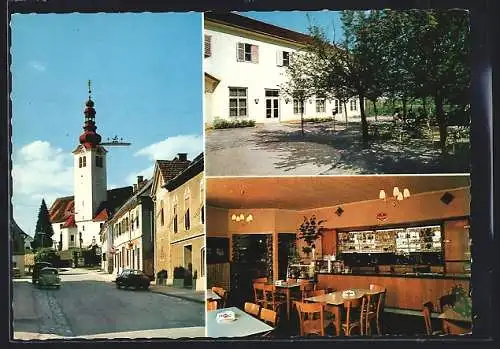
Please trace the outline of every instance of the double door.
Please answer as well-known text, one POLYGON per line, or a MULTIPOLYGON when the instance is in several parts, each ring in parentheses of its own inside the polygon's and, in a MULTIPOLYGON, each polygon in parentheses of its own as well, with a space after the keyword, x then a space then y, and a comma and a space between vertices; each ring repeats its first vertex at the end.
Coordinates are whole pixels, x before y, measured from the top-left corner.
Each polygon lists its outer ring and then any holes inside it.
POLYGON ((266 121, 279 121, 279 90, 267 89, 265 91, 265 97, 266 117, 266 121))

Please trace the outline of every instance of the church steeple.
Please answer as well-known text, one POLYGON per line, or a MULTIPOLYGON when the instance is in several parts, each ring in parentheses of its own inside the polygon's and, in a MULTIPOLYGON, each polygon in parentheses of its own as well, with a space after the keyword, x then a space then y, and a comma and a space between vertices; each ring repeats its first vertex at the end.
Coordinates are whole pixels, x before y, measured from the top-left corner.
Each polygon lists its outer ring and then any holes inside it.
POLYGON ((79 140, 82 145, 87 149, 91 148, 95 148, 99 145, 101 141, 101 137, 96 131, 97 127, 95 125, 95 116, 96 112, 94 108, 94 103, 91 97, 91 82, 89 79, 88 84, 88 89, 89 95, 84 112, 85 117, 84 120, 84 127, 83 125, 84 132, 80 135, 79 140))

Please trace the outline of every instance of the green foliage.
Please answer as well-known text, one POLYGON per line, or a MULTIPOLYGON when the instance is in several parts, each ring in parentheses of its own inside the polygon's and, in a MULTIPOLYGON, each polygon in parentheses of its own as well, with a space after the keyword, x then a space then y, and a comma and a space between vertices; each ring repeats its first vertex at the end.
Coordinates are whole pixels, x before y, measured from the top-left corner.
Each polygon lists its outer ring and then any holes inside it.
POLYGON ((465 290, 462 286, 458 284, 452 287, 451 294, 455 295, 455 303, 453 307, 453 310, 460 314, 465 318, 472 318, 472 300, 465 290))
POLYGON ((213 128, 216 129, 238 128, 245 127, 254 127, 256 123, 255 120, 244 120, 246 119, 238 120, 227 120, 219 118, 215 118, 215 119, 213 123, 213 128))
POLYGON ((184 279, 186 275, 186 269, 184 267, 180 266, 176 267, 174 269, 173 275, 174 273, 174 279, 184 279))
POLYGON ((321 123, 326 122, 333 121, 333 117, 325 117, 321 118, 304 118, 304 122, 311 123, 321 123))
POLYGON ((35 250, 40 249, 38 248, 52 247, 53 245, 52 237, 54 233, 50 219, 48 208, 43 198, 39 211, 36 226, 34 238, 31 244, 32 249, 35 250))
POLYGON ((34 258, 35 262, 35 263, 42 262, 48 262, 54 265, 56 265, 59 263, 60 259, 59 255, 57 253, 54 249, 50 248, 41 248, 36 251, 34 258))
POLYGON ((309 254, 315 246, 315 242, 318 238, 322 236, 322 232, 323 224, 326 220, 321 220, 317 221, 315 215, 312 215, 310 218, 304 217, 304 221, 300 226, 298 230, 298 234, 297 235, 298 239, 302 239, 308 245, 302 248, 304 253, 309 254))

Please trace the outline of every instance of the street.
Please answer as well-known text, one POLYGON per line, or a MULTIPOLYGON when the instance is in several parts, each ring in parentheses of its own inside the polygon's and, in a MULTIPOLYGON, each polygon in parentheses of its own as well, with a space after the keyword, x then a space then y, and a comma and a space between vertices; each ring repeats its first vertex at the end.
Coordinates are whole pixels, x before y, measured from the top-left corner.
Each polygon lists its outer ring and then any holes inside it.
POLYGON ((167 337, 171 338, 204 336, 204 305, 194 302, 148 291, 138 291, 126 289, 117 289, 110 275, 104 276, 95 272, 82 269, 69 269, 61 273, 62 285, 60 289, 38 289, 33 286, 30 279, 14 279, 13 288, 14 339, 37 339, 71 337, 98 338, 142 338, 167 337))

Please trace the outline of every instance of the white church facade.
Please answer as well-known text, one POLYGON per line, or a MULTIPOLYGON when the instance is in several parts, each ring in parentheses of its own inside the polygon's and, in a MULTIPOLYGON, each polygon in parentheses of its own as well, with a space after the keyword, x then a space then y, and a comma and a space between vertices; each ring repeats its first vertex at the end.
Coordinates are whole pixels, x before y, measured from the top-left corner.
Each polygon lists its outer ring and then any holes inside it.
POLYGON ((345 104, 336 99, 330 99, 319 96, 313 96, 302 103, 285 95, 280 87, 287 83, 286 70, 289 65, 292 54, 304 48, 311 39, 310 36, 232 13, 213 13, 207 12, 204 16, 204 59, 205 81, 205 121, 209 127, 216 119, 230 120, 253 120, 257 123, 267 123, 300 120, 302 107, 304 119, 334 117, 339 121, 347 119, 359 119, 360 115, 359 100, 354 97, 345 104))
POLYGON ((101 144, 101 136, 96 132, 94 103, 90 96, 86 103, 83 132, 79 138, 79 144, 73 152, 74 160, 74 195, 58 198, 54 202, 49 211, 54 232, 53 239, 56 243, 59 250, 64 251, 75 249, 88 249, 99 246, 99 233, 104 223, 132 194, 132 186, 107 190, 106 150, 101 144))

